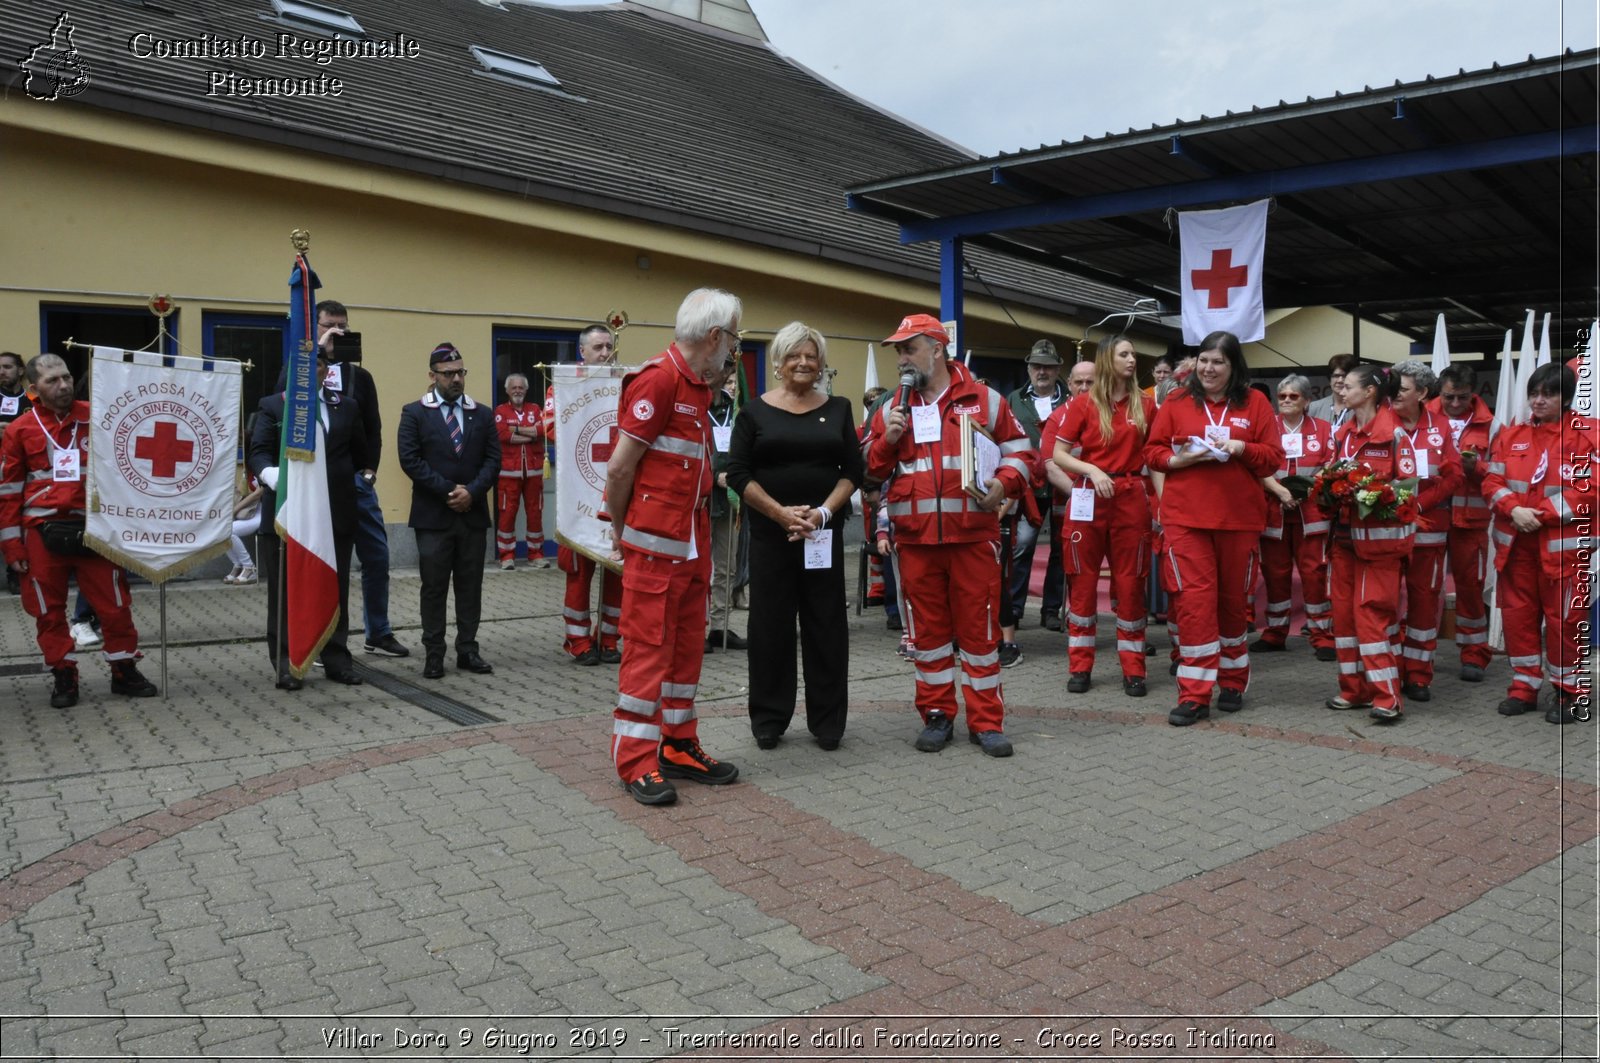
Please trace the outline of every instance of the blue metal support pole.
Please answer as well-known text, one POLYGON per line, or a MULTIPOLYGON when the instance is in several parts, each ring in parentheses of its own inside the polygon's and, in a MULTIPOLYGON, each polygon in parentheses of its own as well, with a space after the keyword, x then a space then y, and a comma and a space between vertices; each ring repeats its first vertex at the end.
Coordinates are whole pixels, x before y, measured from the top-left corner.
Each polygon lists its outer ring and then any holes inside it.
MULTIPOLYGON (((956 342, 964 344, 966 340, 964 328, 964 255, 963 240, 956 238, 942 241, 940 248, 941 278, 941 321, 956 321, 957 332, 956 342)), ((951 357, 960 358, 961 351, 950 351, 951 357)))

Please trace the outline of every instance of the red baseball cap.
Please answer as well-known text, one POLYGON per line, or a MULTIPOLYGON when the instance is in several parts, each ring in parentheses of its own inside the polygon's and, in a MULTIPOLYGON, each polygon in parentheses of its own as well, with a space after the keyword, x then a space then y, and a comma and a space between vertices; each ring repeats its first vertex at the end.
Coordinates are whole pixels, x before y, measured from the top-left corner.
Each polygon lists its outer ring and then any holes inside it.
POLYGON ((938 319, 928 314, 913 314, 902 319, 896 332, 881 342, 888 344, 898 343, 920 335, 925 335, 942 343, 948 347, 950 341, 947 333, 938 319))

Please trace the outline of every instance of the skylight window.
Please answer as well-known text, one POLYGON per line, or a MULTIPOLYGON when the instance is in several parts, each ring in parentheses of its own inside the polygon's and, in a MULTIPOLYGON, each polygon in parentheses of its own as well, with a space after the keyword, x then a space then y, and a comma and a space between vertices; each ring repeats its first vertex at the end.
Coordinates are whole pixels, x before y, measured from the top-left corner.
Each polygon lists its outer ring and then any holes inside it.
POLYGON ((532 83, 541 87, 561 89, 561 82, 537 61, 473 45, 469 49, 486 71, 516 80, 532 83))
POLYGON ((365 36, 365 30, 353 15, 340 9, 304 0, 272 0, 273 11, 281 20, 309 25, 325 30, 356 37, 365 36))

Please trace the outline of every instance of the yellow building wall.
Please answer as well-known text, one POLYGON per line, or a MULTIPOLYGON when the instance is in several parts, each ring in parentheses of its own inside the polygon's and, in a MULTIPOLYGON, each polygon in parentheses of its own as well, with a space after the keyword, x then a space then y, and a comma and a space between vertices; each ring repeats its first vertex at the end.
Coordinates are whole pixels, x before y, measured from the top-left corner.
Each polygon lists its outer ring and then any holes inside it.
MULTIPOLYGON (((723 287, 742 297, 746 337, 764 341, 790 320, 805 320, 828 336, 835 391, 859 403, 868 344, 890 333, 904 313, 939 310, 936 286, 703 235, 144 121, 14 98, 0 103, 0 186, 8 192, 0 270, 0 348, 29 352, 38 343, 40 302, 141 307, 150 293, 171 294, 179 309, 177 341, 191 353, 203 350, 202 313, 281 313, 286 309, 292 228, 311 232, 311 261, 324 284, 318 295, 348 304, 383 402, 389 448, 400 405, 420 395, 427 385, 427 353, 446 339, 464 351, 474 397, 494 402, 490 339, 494 326, 575 329, 623 309, 632 321, 619 343, 623 363, 637 363, 666 347, 678 303, 695 286, 723 287)), ((1052 336, 1067 354, 1064 337, 1082 335, 1081 323, 1012 306, 1020 330, 992 300, 968 298, 964 347, 1021 358, 1038 336, 1052 336)), ((394 461, 383 461, 379 485, 388 521, 404 521, 409 487, 394 461)), ((877 351, 879 380, 893 382, 893 353, 877 351)))

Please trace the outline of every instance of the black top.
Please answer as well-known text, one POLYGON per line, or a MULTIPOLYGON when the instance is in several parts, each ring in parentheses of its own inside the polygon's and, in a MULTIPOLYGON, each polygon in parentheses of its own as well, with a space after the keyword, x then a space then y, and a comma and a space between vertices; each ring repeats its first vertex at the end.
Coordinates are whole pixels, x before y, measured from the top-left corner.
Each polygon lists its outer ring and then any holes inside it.
MULTIPOLYGON (((822 505, 841 477, 859 488, 864 476, 864 464, 849 400, 835 395, 818 408, 803 414, 789 413, 758 398, 746 403, 735 420, 727 466, 727 484, 741 495, 753 480, 781 505, 822 505)), ((772 534, 779 531, 778 524, 752 508, 752 533, 772 534)), ((828 527, 838 527, 851 510, 848 502, 830 519, 828 527)))

